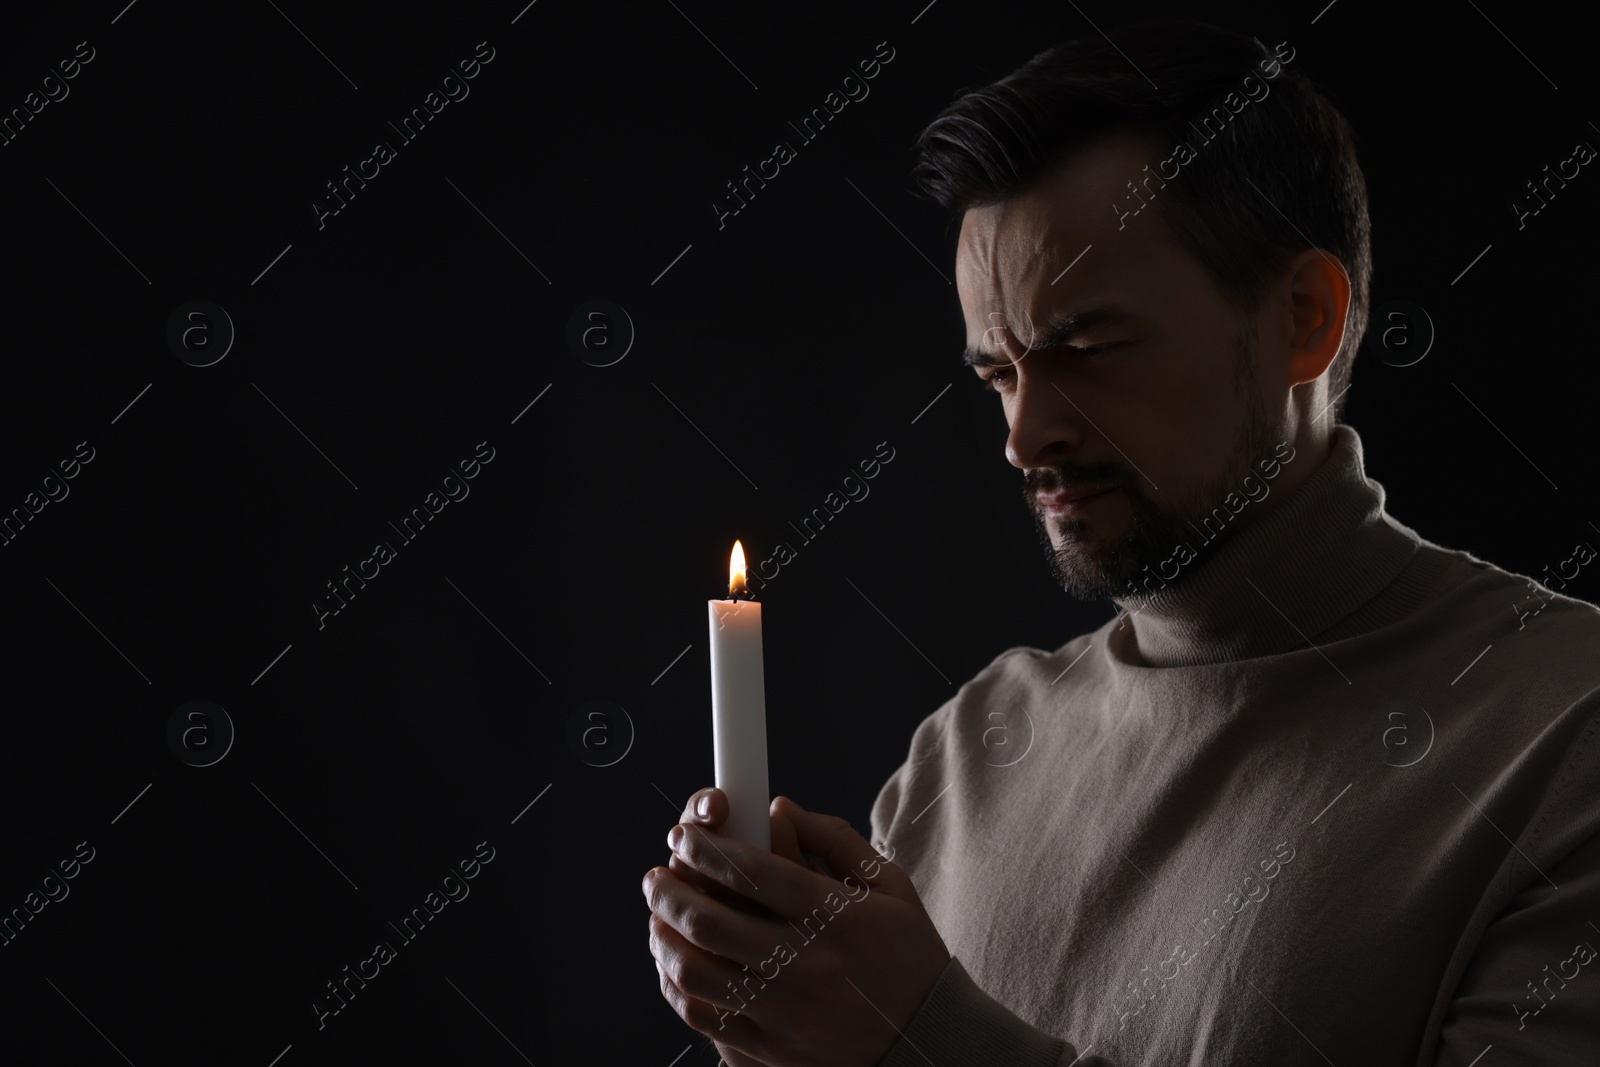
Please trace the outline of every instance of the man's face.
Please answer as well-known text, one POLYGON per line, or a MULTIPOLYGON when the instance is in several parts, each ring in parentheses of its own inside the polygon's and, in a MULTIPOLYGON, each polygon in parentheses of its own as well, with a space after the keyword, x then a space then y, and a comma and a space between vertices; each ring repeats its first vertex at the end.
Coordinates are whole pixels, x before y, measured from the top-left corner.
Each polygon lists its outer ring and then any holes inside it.
MULTIPOLYGON (((1130 582, 1165 563, 1167 580, 1181 580, 1194 561, 1172 576, 1174 549, 1183 541, 1204 555, 1201 522, 1251 475, 1284 438, 1286 382, 1279 382, 1275 396, 1256 362, 1253 322, 1230 305, 1199 263, 1172 239, 1154 213, 1153 200, 1165 194, 1152 179, 1152 206, 1119 222, 1113 204, 1137 210, 1127 184, 1131 178, 1144 194, 1145 165, 1161 157, 1152 141, 1117 133, 1074 155, 1037 188, 999 204, 966 211, 957 248, 957 280, 969 347, 1000 362, 974 369, 997 390, 1009 427, 1006 458, 1024 472, 1024 493, 1052 569, 1065 590, 1083 600, 1131 594, 1130 582), (1104 484, 1115 488, 1064 513, 1047 510, 1038 493, 1104 484), (1085 324, 1069 337, 1051 330, 1071 314, 1085 324)), ((1265 506, 1251 502, 1224 529, 1224 536, 1265 506)))

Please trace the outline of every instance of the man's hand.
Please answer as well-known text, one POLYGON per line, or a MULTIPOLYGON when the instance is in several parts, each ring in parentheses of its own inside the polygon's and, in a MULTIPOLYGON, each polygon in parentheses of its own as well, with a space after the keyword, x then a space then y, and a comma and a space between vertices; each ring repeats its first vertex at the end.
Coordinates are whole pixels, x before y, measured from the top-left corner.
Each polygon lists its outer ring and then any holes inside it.
MULTIPOLYGON (((680 823, 692 828, 691 833, 714 832, 719 834, 731 811, 726 794, 718 788, 710 787, 699 790, 690 797, 680 817, 680 823), (705 814, 699 812, 703 805, 705 814)), ((777 811, 774 803, 769 811, 772 852, 815 872, 819 870, 800 850, 794 823, 777 811)), ((730 891, 685 863, 674 853, 667 864, 670 872, 689 884, 736 907, 751 907, 751 901, 736 892, 730 891)), ((770 914, 762 908, 759 913, 770 914)))
POLYGON ((772 802, 773 853, 747 845, 712 829, 726 817, 726 795, 712 789, 707 817, 687 809, 668 868, 648 871, 643 888, 651 909, 650 944, 662 976, 663 994, 689 1026, 711 1036, 733 1067, 741 1064, 727 1052, 773 1067, 872 1067, 884 1057, 924 1001, 951 957, 903 869, 884 860, 844 819, 811 813, 783 796, 772 802), (820 857, 839 878, 829 877, 804 858, 806 852, 820 857))
MULTIPOLYGON (((698 791, 690 797, 680 817, 680 822, 709 831, 719 832, 732 811, 723 790, 710 787, 698 791)), ((738 894, 727 890, 685 864, 673 854, 667 867, 672 874, 705 893, 728 904, 767 915, 771 914, 738 894)), ((794 826, 783 815, 769 811, 771 844, 773 852, 813 870, 817 869, 800 851, 794 826)), ((713 1036, 712 1041, 727 1067, 771 1067, 740 1052, 713 1036)), ((667 977, 658 959, 657 965, 664 996, 682 1016, 689 998, 667 977)), ((650 927, 653 945, 656 918, 652 912, 650 927)), ((715 1011, 712 1007, 701 1002, 700 1011, 715 1011)))

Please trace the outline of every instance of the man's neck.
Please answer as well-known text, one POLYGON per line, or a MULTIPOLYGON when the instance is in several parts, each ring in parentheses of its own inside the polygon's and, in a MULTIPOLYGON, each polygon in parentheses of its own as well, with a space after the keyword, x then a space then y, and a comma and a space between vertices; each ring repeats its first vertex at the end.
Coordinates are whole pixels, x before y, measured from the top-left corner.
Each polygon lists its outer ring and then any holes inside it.
POLYGON ((1114 598, 1119 608, 1129 612, 1141 662, 1154 667, 1221 662, 1290 651, 1360 606, 1400 572, 1419 544, 1385 519, 1383 487, 1365 477, 1359 437, 1343 423, 1324 438, 1326 446, 1314 465, 1298 449, 1279 475, 1296 469, 1298 483, 1286 492, 1279 481, 1252 519, 1233 528, 1166 586, 1148 594, 1114 598))

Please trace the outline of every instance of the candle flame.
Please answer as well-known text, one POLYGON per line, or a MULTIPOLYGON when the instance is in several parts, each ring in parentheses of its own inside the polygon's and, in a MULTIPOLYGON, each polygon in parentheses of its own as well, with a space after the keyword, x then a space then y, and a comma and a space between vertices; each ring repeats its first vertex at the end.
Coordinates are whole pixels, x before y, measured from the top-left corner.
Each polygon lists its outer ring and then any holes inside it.
POLYGON ((741 542, 736 539, 730 557, 729 580, 729 597, 738 592, 748 595, 748 589, 746 583, 746 564, 745 557, 741 542))

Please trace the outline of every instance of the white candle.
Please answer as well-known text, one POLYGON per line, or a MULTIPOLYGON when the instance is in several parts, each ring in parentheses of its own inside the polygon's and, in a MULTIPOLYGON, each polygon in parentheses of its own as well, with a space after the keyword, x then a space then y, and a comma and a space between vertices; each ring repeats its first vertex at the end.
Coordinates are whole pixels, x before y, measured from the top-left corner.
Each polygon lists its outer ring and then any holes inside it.
MULTIPOLYGON (((761 604, 749 599, 715 599, 708 601, 713 712, 715 785, 727 795, 731 810, 722 832, 741 841, 771 851, 761 618, 761 604)), ((729 595, 749 595, 745 580, 745 561, 742 546, 736 539, 730 559, 729 595)))

